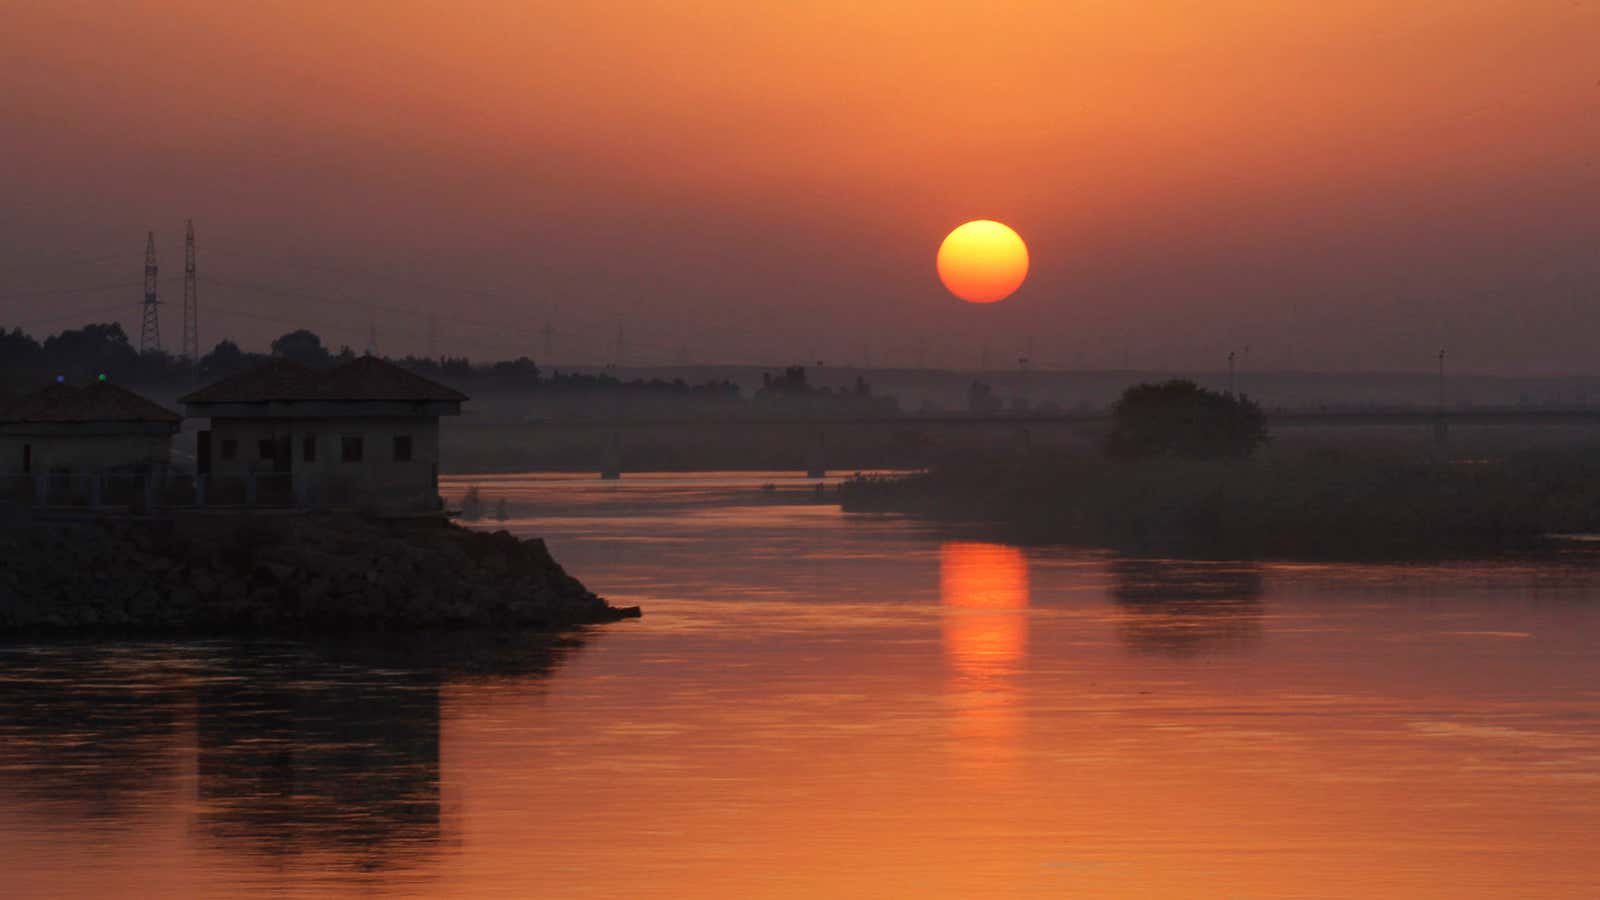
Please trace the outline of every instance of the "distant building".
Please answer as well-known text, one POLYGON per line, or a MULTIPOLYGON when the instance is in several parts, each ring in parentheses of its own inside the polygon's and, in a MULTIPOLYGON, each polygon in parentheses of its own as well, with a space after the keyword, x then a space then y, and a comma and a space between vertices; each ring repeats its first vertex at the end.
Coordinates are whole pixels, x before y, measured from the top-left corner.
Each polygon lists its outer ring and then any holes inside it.
POLYGON ((182 417, 147 399, 112 383, 96 382, 83 387, 59 382, 0 407, 0 471, 24 474, 73 473, 87 474, 107 471, 144 469, 169 463, 172 439, 179 427, 182 417))
POLYGON ((459 414, 466 395, 370 355, 322 371, 281 359, 181 397, 189 416, 210 419, 210 429, 199 432, 196 469, 207 477, 217 497, 244 482, 257 491, 312 506, 344 506, 391 511, 438 509, 439 416, 459 414))

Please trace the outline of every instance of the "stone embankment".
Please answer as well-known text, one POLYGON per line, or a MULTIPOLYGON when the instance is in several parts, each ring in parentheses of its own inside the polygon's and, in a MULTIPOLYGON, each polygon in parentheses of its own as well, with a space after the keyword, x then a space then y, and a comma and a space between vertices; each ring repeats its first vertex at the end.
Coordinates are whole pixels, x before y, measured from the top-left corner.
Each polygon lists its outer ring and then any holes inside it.
POLYGON ((45 523, 0 530, 0 634, 117 631, 155 633, 250 633, 477 628, 555 628, 639 616, 638 608, 613 608, 564 571, 539 540, 469 530, 446 522, 380 522, 349 516, 228 517, 198 516, 165 521, 104 520, 72 523, 45 523))

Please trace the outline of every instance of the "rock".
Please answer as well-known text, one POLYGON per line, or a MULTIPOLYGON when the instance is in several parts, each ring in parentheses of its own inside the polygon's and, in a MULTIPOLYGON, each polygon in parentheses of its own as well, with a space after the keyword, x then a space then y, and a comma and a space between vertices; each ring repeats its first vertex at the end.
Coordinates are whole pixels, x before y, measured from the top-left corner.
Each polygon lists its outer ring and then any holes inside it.
POLYGON ((446 524, 417 527, 344 518, 303 517, 274 520, 248 518, 179 522, 157 536, 139 533, 150 526, 113 522, 38 530, 0 529, 0 552, 9 563, 0 569, 0 634, 32 630, 70 631, 115 628, 168 631, 472 627, 550 627, 609 621, 638 615, 638 609, 614 610, 559 567, 541 540, 520 540, 507 532, 481 533, 446 524))
POLYGON ((218 588, 217 580, 210 574, 204 571, 196 571, 191 579, 191 585, 198 595, 208 597, 215 594, 218 588))

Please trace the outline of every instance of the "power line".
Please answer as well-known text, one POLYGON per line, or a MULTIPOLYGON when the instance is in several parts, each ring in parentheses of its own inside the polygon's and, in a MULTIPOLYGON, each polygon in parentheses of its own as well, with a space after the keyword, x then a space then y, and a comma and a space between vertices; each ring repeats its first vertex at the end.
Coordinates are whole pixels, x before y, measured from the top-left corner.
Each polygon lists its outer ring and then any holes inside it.
POLYGON ((56 269, 68 267, 85 269, 103 266, 111 262, 132 263, 133 257, 125 253, 116 253, 92 257, 81 255, 68 256, 64 255, 49 259, 31 260, 0 266, 0 272, 34 271, 56 269))
MULTIPOLYGON (((257 292, 271 296, 295 298, 320 303, 364 307, 424 318, 435 314, 418 308, 348 299, 295 288, 287 288, 244 279, 224 278, 208 275, 205 280, 217 286, 257 292)), ((577 330, 549 328, 549 334, 553 336, 583 338, 598 347, 605 343, 615 348, 614 340, 608 340, 613 327, 595 320, 567 315, 562 317, 571 322, 578 322, 582 327, 577 330)), ((545 337, 545 329, 536 329, 528 325, 472 319, 458 316, 436 316, 439 320, 459 325, 487 329, 502 333, 509 331, 528 336, 531 345, 545 337)), ((684 342, 665 339, 659 341, 641 340, 636 336, 630 336, 626 343, 631 356, 638 357, 636 351, 641 348, 658 351, 663 359, 670 360, 686 346, 684 342)), ((509 299, 504 295, 497 295, 482 291, 462 290, 462 294, 502 300, 509 299)), ((704 348, 689 344, 688 348, 701 356, 711 355, 704 348)))
POLYGON ((96 293, 114 290, 119 290, 140 285, 140 281, 123 281, 119 282, 82 287, 47 289, 0 294, 0 301, 53 296, 64 296, 78 294, 96 293))
POLYGON ((93 315, 99 313, 126 309, 126 301, 120 301, 115 304, 85 309, 63 314, 56 314, 49 317, 39 318, 18 322, 13 326, 26 329, 41 325, 93 315))

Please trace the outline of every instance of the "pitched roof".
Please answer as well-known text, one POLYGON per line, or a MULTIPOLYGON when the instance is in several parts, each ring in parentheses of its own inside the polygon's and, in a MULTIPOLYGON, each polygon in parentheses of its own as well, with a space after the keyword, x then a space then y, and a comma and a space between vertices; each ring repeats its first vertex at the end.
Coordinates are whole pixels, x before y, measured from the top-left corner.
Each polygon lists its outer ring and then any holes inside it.
POLYGON ((95 382, 83 387, 57 383, 19 399, 0 410, 0 422, 25 423, 149 422, 176 423, 182 419, 179 415, 143 397, 117 385, 105 382, 95 382))
POLYGON ((184 403, 240 403, 317 400, 332 401, 399 401, 416 402, 437 401, 460 402, 468 399, 466 395, 373 356, 363 356, 326 370, 318 370, 283 359, 275 359, 257 368, 198 390, 179 399, 184 403))

